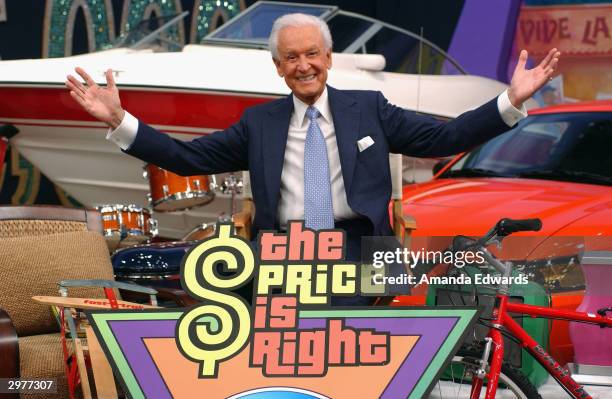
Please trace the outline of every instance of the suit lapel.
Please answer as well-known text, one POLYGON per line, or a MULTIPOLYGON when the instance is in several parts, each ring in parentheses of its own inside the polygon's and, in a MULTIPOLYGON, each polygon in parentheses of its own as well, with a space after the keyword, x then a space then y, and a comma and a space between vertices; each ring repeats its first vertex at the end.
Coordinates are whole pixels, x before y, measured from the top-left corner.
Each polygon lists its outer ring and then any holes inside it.
POLYGON ((269 203, 269 208, 272 213, 272 217, 276 221, 276 217, 280 188, 281 176, 290 120, 293 109, 292 95, 289 95, 275 107, 271 108, 268 112, 267 117, 262 126, 264 139, 262 147, 262 156, 264 167, 265 182, 267 190, 269 203))
POLYGON ((339 91, 329 86, 328 87, 328 95, 335 131, 336 139, 338 147, 345 189, 348 200, 352 183, 358 149, 357 142, 359 131, 360 111, 356 105, 356 101, 339 91))

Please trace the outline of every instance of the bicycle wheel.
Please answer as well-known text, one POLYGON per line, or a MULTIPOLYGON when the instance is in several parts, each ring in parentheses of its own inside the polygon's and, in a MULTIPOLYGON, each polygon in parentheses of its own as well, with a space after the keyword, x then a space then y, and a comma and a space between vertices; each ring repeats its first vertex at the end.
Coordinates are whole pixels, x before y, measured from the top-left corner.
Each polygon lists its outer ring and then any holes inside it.
MULTIPOLYGON (((429 398, 432 399, 457 399, 464 398, 469 399, 471 390, 472 370, 476 369, 478 364, 477 360, 481 358, 483 352, 473 348, 461 348, 453 358, 442 377, 434 385, 429 398)), ((502 365, 502 369, 499 378, 499 383, 496 394, 496 399, 542 399, 536 388, 525 376, 521 371, 504 361, 502 365)), ((485 380, 480 397, 484 399, 487 381, 485 380)))

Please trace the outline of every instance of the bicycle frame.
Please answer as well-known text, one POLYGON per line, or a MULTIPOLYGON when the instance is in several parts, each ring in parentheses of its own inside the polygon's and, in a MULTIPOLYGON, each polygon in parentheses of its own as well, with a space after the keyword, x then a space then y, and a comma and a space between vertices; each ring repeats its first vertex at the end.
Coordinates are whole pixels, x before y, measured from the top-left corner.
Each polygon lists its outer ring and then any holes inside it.
POLYGON ((553 318, 599 325, 603 327, 612 327, 612 317, 605 317, 598 314, 561 310, 531 305, 513 303, 509 302, 507 295, 498 294, 493 312, 493 326, 490 330, 488 336, 491 342, 491 350, 492 356, 489 371, 485 373, 480 373, 481 377, 475 375, 472 380, 471 399, 479 399, 485 376, 488 378, 485 399, 494 399, 497 390, 499 375, 501 371, 504 349, 503 337, 499 329, 503 328, 520 341, 521 345, 553 376, 574 399, 592 399, 580 384, 573 380, 568 370, 563 367, 511 317, 509 313, 521 314, 536 317, 553 318))

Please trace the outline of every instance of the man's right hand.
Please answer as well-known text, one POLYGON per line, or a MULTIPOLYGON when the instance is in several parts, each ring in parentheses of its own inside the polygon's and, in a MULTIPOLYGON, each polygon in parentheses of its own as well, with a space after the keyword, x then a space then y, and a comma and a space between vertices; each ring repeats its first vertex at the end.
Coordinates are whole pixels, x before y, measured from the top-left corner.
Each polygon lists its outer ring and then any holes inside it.
POLYGON ((66 85, 70 90, 71 96, 91 115, 95 118, 105 123, 114 130, 120 125, 126 112, 122 109, 119 96, 119 92, 114 81, 112 69, 107 70, 105 74, 106 78, 107 86, 103 87, 98 86, 89 75, 81 67, 75 68, 76 73, 82 77, 85 82, 85 85, 72 75, 68 75, 66 85))

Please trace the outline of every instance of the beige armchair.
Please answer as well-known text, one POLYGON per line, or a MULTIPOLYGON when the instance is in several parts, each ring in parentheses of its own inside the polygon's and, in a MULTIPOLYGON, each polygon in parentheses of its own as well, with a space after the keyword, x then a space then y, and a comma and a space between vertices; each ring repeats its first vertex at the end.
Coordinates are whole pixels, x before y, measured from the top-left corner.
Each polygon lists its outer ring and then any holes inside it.
MULTIPOLYGON (((58 324, 47 306, 36 303, 30 298, 35 295, 58 295, 58 282, 62 280, 79 279, 113 279, 113 272, 105 240, 101 234, 102 228, 100 214, 96 211, 44 206, 39 207, 1 206, 0 211, 0 365, 0 377, 20 377, 24 379, 57 379, 57 394, 42 395, 22 394, 21 398, 68 397, 68 390, 58 324)), ((103 291, 97 288, 73 290, 74 295, 86 297, 104 297, 103 291)))

